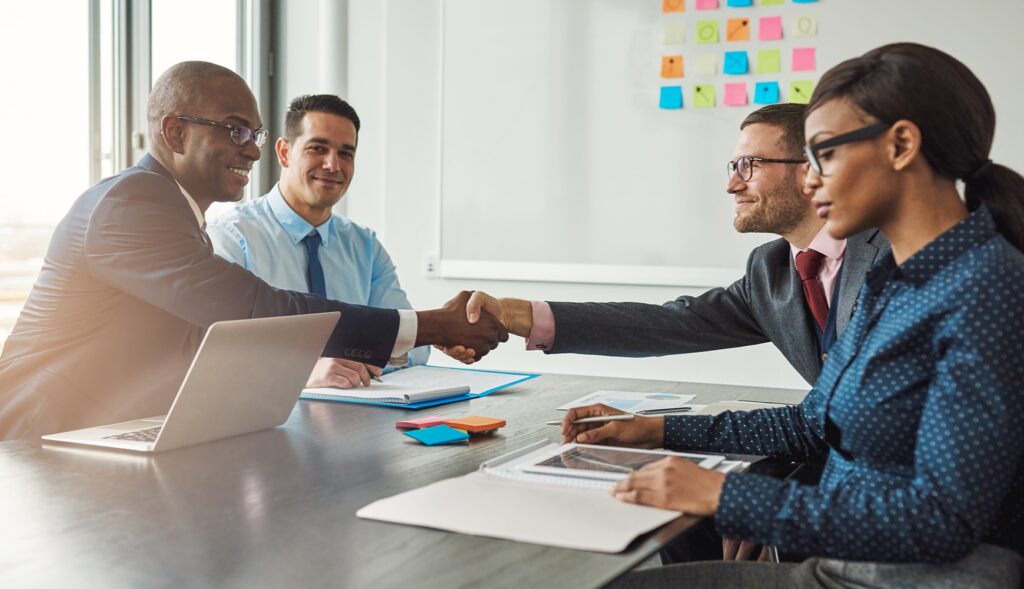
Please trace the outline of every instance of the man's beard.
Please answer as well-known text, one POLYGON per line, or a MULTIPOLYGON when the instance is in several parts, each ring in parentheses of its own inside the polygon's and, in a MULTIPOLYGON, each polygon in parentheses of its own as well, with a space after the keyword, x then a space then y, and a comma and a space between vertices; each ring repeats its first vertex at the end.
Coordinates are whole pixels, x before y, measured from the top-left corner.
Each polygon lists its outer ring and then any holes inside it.
POLYGON ((758 195, 758 200, 748 205, 749 211, 737 215, 734 220, 734 228, 741 233, 772 233, 782 235, 796 228, 808 211, 808 203, 802 194, 794 188, 795 174, 787 174, 787 178, 773 191, 758 195))

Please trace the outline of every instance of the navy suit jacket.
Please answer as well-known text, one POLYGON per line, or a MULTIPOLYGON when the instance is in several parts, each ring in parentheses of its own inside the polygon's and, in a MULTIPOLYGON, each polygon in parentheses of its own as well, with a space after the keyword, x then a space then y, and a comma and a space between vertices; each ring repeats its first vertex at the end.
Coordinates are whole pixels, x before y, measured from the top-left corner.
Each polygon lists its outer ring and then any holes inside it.
POLYGON ((327 356, 352 359, 383 366, 390 357, 397 335, 399 320, 397 311, 355 306, 307 294, 275 289, 243 268, 217 256, 174 178, 150 155, 137 165, 99 183, 80 196, 55 231, 39 276, 0 357, 0 439, 26 437, 166 413, 208 326, 217 321, 340 310, 342 317, 323 353, 327 356))
MULTIPOLYGON (((682 296, 663 305, 636 303, 550 303, 555 321, 555 339, 550 353, 575 353, 638 357, 697 352, 772 342, 809 384, 815 384, 821 369, 816 331, 804 298, 801 283, 793 262, 789 242, 778 238, 754 249, 748 259, 745 275, 727 288, 714 288, 698 296, 682 296)), ((843 261, 839 295, 833 303, 836 307, 837 334, 841 336, 856 308, 855 302, 867 271, 890 246, 878 230, 870 230, 849 238, 843 261)))

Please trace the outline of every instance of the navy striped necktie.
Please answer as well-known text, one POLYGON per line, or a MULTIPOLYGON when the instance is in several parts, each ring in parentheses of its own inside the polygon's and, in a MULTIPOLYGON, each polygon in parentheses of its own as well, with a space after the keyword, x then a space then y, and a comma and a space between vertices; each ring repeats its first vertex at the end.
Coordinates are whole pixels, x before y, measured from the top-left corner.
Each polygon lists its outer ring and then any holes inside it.
POLYGON ((314 230, 302 240, 306 247, 308 263, 307 274, 307 283, 309 292, 326 298, 326 294, 325 279, 323 269, 319 259, 319 248, 322 242, 321 237, 318 231, 314 230))

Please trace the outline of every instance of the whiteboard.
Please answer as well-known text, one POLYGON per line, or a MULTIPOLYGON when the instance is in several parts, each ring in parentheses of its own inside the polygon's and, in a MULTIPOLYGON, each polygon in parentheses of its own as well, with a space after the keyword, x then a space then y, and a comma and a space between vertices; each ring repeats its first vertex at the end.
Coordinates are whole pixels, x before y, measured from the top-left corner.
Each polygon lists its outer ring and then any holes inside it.
POLYGON ((1023 88, 1013 69, 1024 49, 1019 32, 1024 6, 1020 0, 837 0, 739 8, 700 11, 688 0, 684 13, 662 13, 662 0, 444 0, 442 21, 441 142, 441 273, 443 277, 692 286, 726 285, 740 276, 749 250, 775 236, 738 234, 732 229, 733 200, 725 191, 725 166, 733 151, 741 120, 757 106, 729 107, 721 104, 724 83, 744 81, 752 88, 757 81, 779 80, 785 101, 790 80, 814 80, 836 63, 891 41, 914 41, 939 47, 965 62, 987 84, 999 118, 993 159, 1020 169, 1024 147, 1024 118, 1014 102, 1023 88), (730 76, 718 71, 710 78, 691 76, 696 55, 744 49, 752 56, 761 48, 780 48, 784 63, 781 74, 730 76), (756 29, 749 42, 696 43, 697 20, 719 19, 724 37, 727 18, 781 15, 785 27, 782 40, 758 41, 756 29), (660 86, 682 84, 685 104, 695 83, 715 83, 718 103, 714 108, 659 109, 660 86), (799 47, 815 47, 817 66, 813 72, 791 72, 790 51, 799 47), (681 80, 660 78, 661 57, 683 54, 686 72, 681 80), (817 23, 815 38, 793 38, 790 25, 799 17, 810 15, 817 23), (680 23, 686 39, 666 44, 665 23, 680 23))

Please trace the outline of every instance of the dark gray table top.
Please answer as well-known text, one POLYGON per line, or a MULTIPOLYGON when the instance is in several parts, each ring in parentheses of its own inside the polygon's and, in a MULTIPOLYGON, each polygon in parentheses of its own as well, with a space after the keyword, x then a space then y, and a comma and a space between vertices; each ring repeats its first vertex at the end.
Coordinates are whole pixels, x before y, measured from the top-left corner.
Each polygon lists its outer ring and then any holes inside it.
POLYGON ((470 587, 598 587, 635 566, 696 521, 685 516, 636 542, 625 554, 607 555, 511 542, 357 519, 354 512, 371 501, 475 470, 482 461, 542 439, 558 441, 557 427, 543 425, 545 420, 560 417, 555 406, 598 389, 696 393, 698 403, 749 397, 791 399, 794 392, 749 387, 561 375, 546 375, 481 399, 417 411, 325 402, 300 402, 284 427, 151 456, 22 441, 0 442, 0 586, 207 587, 470 587), (484 415, 506 419, 509 424, 495 435, 476 437, 468 445, 423 447, 393 428, 397 419, 428 416, 484 415))

